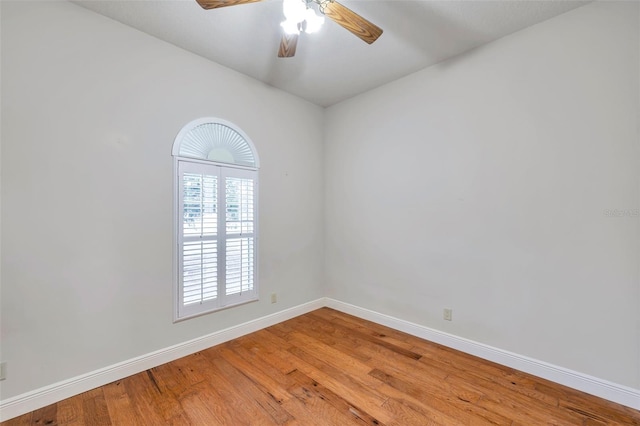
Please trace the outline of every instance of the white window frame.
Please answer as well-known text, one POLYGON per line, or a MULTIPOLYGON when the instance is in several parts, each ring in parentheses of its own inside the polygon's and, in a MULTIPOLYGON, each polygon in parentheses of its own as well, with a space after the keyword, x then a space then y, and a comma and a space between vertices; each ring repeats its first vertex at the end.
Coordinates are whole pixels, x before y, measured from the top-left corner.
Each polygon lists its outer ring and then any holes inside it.
MULTIPOLYGON (((258 300, 259 296, 258 285, 258 249, 259 245, 258 232, 258 170, 259 162, 255 148, 248 136, 230 122, 214 118, 202 118, 188 123, 179 133, 174 142, 172 154, 174 159, 174 226, 173 233, 174 243, 173 264, 174 322, 180 321, 235 306, 258 300), (217 232, 215 237, 199 237, 205 240, 217 240, 217 298, 196 303, 184 304, 183 240, 193 241, 195 237, 185 237, 183 232, 184 220, 184 206, 182 172, 200 173, 217 177, 217 232), (200 158, 182 156, 180 150, 181 145, 190 131, 203 124, 221 125, 230 128, 236 137, 243 143, 245 164, 235 164, 231 160, 224 162, 208 160, 204 152, 200 158), (226 178, 250 179, 253 183, 253 218, 251 222, 253 233, 246 230, 231 234, 227 234, 226 217, 226 178), (226 244, 229 239, 246 238, 252 240, 252 263, 249 268, 253 273, 252 280, 252 289, 229 295, 226 294, 227 279, 226 268, 226 244), (251 149, 253 165, 246 166, 246 149, 251 149)), ((212 141, 218 150, 217 141, 212 141)))

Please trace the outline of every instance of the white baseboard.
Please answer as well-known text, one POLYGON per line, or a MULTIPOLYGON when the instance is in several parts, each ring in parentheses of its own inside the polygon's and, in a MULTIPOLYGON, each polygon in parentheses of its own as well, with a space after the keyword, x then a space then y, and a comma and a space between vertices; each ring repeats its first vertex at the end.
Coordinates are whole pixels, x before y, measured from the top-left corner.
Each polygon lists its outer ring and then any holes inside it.
POLYGON ((182 343, 113 365, 16 396, 0 402, 0 421, 4 421, 38 409, 65 399, 160 365, 259 330, 325 306, 325 299, 321 298, 316 300, 222 330, 182 343))
POLYGON ((326 298, 326 306, 406 333, 506 366, 570 387, 592 395, 636 409, 640 410, 640 390, 621 385, 541 361, 490 346, 433 329, 333 299, 326 298))
POLYGON ((325 306, 455 349, 603 398, 629 407, 640 410, 640 390, 631 388, 503 350, 353 305, 328 298, 321 298, 316 300, 201 337, 66 380, 7 399, 0 402, 0 421, 4 421, 49 405, 78 394, 194 353, 287 320, 325 306))

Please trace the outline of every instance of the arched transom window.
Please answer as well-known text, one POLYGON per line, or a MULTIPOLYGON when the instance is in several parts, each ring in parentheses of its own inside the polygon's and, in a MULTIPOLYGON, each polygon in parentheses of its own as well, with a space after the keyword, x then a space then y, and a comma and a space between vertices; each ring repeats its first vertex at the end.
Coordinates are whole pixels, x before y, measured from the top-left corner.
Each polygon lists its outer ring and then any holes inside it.
POLYGON ((257 299, 257 184, 259 161, 253 143, 237 126, 222 120, 211 118, 203 118, 187 124, 179 133, 174 142, 172 153, 174 158, 175 178, 175 226, 176 252, 174 256, 176 276, 175 281, 176 306, 174 319, 179 320, 257 299))

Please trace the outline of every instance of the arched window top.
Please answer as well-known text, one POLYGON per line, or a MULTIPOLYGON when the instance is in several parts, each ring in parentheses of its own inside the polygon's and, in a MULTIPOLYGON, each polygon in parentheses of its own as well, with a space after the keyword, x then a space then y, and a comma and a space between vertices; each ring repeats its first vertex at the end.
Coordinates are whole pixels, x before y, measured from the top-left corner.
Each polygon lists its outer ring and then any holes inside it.
POLYGON ((193 121, 184 126, 175 138, 172 151, 173 156, 192 158, 219 163, 233 164, 258 169, 259 161, 254 145, 245 133, 232 123, 214 118, 202 118, 193 121))

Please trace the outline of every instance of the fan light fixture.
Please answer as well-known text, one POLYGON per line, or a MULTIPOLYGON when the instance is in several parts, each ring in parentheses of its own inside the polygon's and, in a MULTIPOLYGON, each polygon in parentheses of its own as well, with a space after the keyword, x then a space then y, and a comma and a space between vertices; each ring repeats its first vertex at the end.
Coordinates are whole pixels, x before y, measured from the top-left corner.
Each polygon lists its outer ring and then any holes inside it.
POLYGON ((282 27, 286 34, 296 35, 303 31, 307 33, 313 33, 318 31, 322 26, 324 22, 324 16, 317 15, 313 8, 309 7, 309 3, 304 0, 283 0, 283 12, 286 19, 281 24, 282 27))
MULTIPOLYGON (((323 24, 325 16, 369 44, 374 42, 384 33, 381 28, 341 4, 336 0, 283 0, 283 12, 285 16, 285 21, 281 23, 282 31, 282 36, 278 51, 278 58, 290 58, 295 56, 296 49, 300 32, 312 33, 318 31, 323 24)), ((236 5, 258 2, 263 0, 196 0, 201 7, 207 10, 236 5)))

